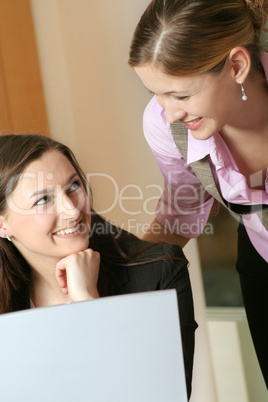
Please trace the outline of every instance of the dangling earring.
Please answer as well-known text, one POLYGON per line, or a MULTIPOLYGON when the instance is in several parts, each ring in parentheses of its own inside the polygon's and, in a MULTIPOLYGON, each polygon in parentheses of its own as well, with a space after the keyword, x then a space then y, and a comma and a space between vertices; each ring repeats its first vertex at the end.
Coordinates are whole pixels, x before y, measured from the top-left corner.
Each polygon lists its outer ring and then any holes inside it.
POLYGON ((247 96, 246 96, 244 88, 243 83, 240 83, 241 87, 242 95, 242 100, 245 101, 247 100, 247 96))
POLYGON ((11 241, 10 237, 8 236, 10 235, 2 234, 1 238, 2 237, 3 238, 7 238, 8 241, 11 241))

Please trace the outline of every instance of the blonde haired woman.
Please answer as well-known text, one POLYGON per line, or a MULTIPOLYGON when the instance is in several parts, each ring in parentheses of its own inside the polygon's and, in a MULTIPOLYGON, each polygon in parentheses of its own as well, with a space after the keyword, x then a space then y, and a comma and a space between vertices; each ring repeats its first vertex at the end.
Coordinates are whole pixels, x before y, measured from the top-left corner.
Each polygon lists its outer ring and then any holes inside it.
POLYGON ((268 56, 261 40, 268 14, 268 2, 259 0, 153 0, 142 16, 136 28, 130 50, 129 65, 133 67, 147 89, 154 94, 144 113, 144 128, 145 136, 156 158, 165 179, 166 187, 158 205, 156 216, 151 229, 145 237, 153 241, 164 240, 184 246, 190 238, 198 236, 202 231, 210 214, 217 214, 218 202, 228 208, 239 222, 238 235, 238 252, 237 269, 239 273, 244 301, 252 336, 259 361, 265 380, 268 385, 268 225, 268 112, 268 56), (156 234, 155 225, 159 225, 161 234, 156 234))

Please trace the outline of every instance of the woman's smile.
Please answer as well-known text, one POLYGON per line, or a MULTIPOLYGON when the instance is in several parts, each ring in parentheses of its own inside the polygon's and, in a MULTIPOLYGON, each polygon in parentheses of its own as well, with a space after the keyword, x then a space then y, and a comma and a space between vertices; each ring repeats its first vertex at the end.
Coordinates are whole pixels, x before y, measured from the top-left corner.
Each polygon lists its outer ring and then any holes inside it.
POLYGON ((81 220, 79 223, 74 226, 65 228, 66 229, 61 229, 54 233, 54 235, 58 236, 71 237, 73 237, 68 235, 79 235, 80 233, 79 228, 80 230, 80 226, 82 222, 81 220))
POLYGON ((199 128, 203 122, 204 120, 204 118, 200 118, 202 117, 198 118, 197 118, 191 121, 184 122, 185 126, 189 129, 191 130, 195 130, 199 128))

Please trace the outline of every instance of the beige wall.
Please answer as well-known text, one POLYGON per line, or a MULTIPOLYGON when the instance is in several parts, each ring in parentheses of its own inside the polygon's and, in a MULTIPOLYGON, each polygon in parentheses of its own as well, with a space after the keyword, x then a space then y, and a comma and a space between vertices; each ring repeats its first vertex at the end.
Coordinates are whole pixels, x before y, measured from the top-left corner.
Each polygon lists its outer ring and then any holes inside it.
POLYGON ((88 173, 102 173, 110 177, 99 176, 92 181, 94 197, 94 207, 116 223, 123 224, 131 231, 141 235, 147 224, 153 217, 154 208, 162 186, 162 178, 155 161, 143 137, 142 126, 142 116, 144 108, 150 97, 138 79, 134 71, 127 66, 128 50, 133 31, 141 13, 149 2, 145 0, 126 1, 114 0, 99 1, 85 0, 32 0, 32 6, 40 55, 49 120, 52 137, 70 145, 75 152, 84 170, 88 173), (133 200, 125 200, 130 196, 133 200))

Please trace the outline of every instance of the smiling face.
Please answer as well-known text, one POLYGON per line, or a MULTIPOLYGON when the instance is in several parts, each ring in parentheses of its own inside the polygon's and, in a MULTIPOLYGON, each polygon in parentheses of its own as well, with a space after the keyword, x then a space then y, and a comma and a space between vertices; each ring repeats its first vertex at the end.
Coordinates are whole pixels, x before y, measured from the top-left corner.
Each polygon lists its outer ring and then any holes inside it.
POLYGON ((55 263, 62 258, 72 253, 76 253, 86 249, 89 243, 89 231, 91 219, 90 210, 90 201, 75 169, 66 157, 59 152, 54 150, 47 152, 39 159, 30 163, 21 176, 15 189, 8 200, 8 209, 5 219, 5 226, 12 239, 13 243, 25 258, 33 267, 42 262, 51 262, 55 263))
POLYGON ((191 130, 193 136, 198 139, 206 139, 218 132, 227 125, 232 125, 239 110, 241 102, 240 89, 228 69, 219 75, 203 74, 192 76, 172 77, 165 74, 156 68, 151 62, 147 64, 135 68, 136 72, 147 89, 151 92, 155 94, 159 104, 165 110, 167 119, 169 123, 174 123, 178 120, 186 124, 187 128, 191 130))

